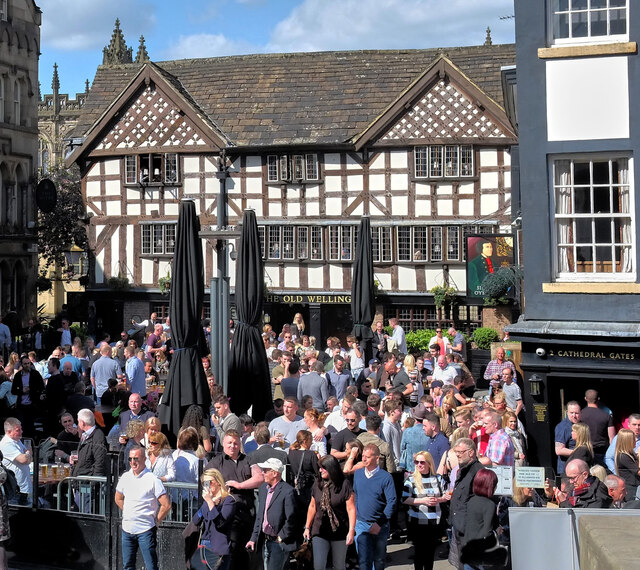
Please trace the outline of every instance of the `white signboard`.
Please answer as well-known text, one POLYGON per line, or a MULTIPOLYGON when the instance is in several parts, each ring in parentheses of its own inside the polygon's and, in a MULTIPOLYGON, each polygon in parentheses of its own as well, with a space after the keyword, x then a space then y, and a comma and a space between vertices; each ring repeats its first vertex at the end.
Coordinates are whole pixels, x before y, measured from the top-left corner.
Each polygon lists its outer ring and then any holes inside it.
POLYGON ((509 466, 496 466, 492 467, 486 467, 497 474, 498 480, 497 487, 495 493, 497 495, 503 495, 512 496, 513 492, 513 467, 509 466))
POLYGON ((523 487, 532 488, 544 488, 545 480, 545 467, 515 467, 515 483, 518 487, 525 488, 523 487))

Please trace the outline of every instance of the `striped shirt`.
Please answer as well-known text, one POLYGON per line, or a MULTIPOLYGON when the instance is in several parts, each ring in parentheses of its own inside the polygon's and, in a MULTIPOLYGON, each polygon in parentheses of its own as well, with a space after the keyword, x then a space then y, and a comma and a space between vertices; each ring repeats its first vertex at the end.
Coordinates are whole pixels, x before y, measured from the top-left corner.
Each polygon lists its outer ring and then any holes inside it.
MULTIPOLYGON (((403 494, 403 500, 410 498, 442 497, 443 481, 439 475, 422 477, 422 483, 423 489, 420 494, 415 485, 414 475, 412 475, 405 480, 403 494)), ((441 514, 440 503, 432 507, 425 505, 409 505, 408 516, 419 524, 438 524, 440 521, 441 514)))

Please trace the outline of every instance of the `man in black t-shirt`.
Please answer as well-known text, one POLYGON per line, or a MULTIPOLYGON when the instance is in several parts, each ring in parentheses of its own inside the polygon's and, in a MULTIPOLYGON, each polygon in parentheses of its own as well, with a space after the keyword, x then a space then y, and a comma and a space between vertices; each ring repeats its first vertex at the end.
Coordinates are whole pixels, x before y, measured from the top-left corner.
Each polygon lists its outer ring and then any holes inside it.
POLYGON ((342 463, 346 461, 348 454, 346 447, 347 442, 356 439, 360 434, 366 432, 359 427, 361 416, 358 412, 352 409, 346 413, 345 418, 347 425, 348 426, 331 437, 331 453, 336 459, 342 463))
POLYGON ((608 412, 598 407, 599 397, 598 393, 595 389, 590 389, 585 392, 585 399, 587 406, 581 411, 581 421, 589 426, 592 446, 594 450, 594 458, 596 462, 604 466, 604 457, 608 447, 615 434, 615 429, 612 416, 608 412))

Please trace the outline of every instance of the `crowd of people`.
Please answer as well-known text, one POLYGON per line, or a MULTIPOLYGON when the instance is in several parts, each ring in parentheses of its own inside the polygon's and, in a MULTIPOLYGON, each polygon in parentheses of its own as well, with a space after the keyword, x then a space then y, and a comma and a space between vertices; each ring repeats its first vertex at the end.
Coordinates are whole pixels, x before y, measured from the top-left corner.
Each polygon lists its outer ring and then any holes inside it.
MULTIPOLYGON (((524 407, 514 365, 500 346, 483 376, 489 383, 489 396, 475 399, 475 380, 467 365, 466 339, 454 328, 438 328, 425 353, 408 354, 404 330, 394 318, 385 333, 383 321, 374 322, 374 357, 365 362, 364 349, 353 336, 347 337, 345 349, 338 338, 329 336, 324 347, 306 333, 305 322, 299 314, 277 334, 268 324, 262 334, 271 372, 273 408, 264 418, 233 414, 231 403, 212 375, 209 356, 203 359, 212 399, 210 410, 190 406, 174 443, 156 415, 162 363, 171 358, 170 323, 160 324, 155 315, 134 326, 146 333, 140 343, 124 330, 118 342, 70 339, 68 323, 60 330, 62 344, 42 361, 34 351, 4 359, 0 371, 5 435, 0 444, 5 474, 14 475, 18 491, 10 500, 27 505, 34 499, 30 466, 34 454, 23 434, 72 466, 72 476, 106 475, 108 450, 120 456, 115 502, 122 511, 122 541, 124 568, 135 568, 136 550, 141 549, 147 568, 157 568, 157 530, 159 522, 175 509, 182 491, 166 484, 201 482, 202 500, 195 513, 188 510, 180 514, 193 519, 185 531, 188 565, 197 568, 263 568, 279 570, 311 550, 314 569, 384 568, 389 538, 411 541, 415 570, 431 569, 439 546, 449 544, 449 562, 457 568, 508 567, 509 506, 634 507, 640 476, 637 453, 640 437, 640 415, 632 414, 616 436, 610 412, 601 405, 594 390, 587 390, 584 410, 576 401, 567 404, 567 417, 555 430, 559 480, 550 478, 543 490, 513 486, 513 496, 495 497, 497 477, 491 467, 528 465, 524 407)), ((8 537, 6 497, 0 497, 0 541, 8 537)), ((73 497, 74 510, 89 512, 95 507, 80 497, 73 497)))

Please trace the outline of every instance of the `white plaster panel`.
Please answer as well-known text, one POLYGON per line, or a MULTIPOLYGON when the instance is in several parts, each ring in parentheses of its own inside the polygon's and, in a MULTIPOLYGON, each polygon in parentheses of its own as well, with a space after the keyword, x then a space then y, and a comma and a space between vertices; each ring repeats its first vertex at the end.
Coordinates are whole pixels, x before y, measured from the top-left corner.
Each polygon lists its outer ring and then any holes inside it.
POLYGON ((324 161, 324 166, 325 170, 334 170, 340 168, 340 154, 336 153, 328 153, 324 155, 325 160, 324 161))
POLYGON ((393 288, 391 286, 392 282, 391 275, 387 273, 374 273, 374 280, 376 279, 379 281, 381 289, 388 292, 393 288))
POLYGON ((324 289, 323 276, 324 271, 322 265, 317 266, 313 266, 309 265, 307 268, 308 274, 308 284, 310 289, 324 289))
POLYGON ((282 217, 282 207, 281 203, 270 203, 269 206, 269 213, 268 215, 272 217, 282 217))
POLYGON ((299 268, 296 266, 285 266, 284 284, 283 284, 285 288, 293 288, 300 289, 300 277, 299 268))
POLYGON ((92 165, 87 173, 87 177, 96 176, 100 176, 100 163, 96 163, 92 165))
POLYGON ((269 186, 268 189, 268 195, 269 199, 280 199, 282 195, 282 194, 281 190, 279 186, 273 187, 275 186, 269 186))
POLYGON ((505 166, 511 166, 511 156, 510 154, 506 149, 503 153, 503 162, 505 166))
POLYGON ((452 195, 453 191, 453 189, 452 185, 446 184, 441 184, 437 186, 436 191, 436 195, 452 195))
MULTIPOLYGON (((370 200, 369 205, 370 215, 373 216, 381 215, 383 216, 387 216, 388 214, 379 209, 376 203, 370 200)), ((384 200, 383 199, 380 203, 384 204, 384 200)))
POLYGON ((105 195, 110 196, 117 196, 121 194, 120 181, 116 180, 106 180, 105 183, 105 195))
POLYGON ((459 185, 458 193, 461 194, 474 194, 474 183, 463 183, 459 185))
POLYGON ((381 151, 370 164, 370 169, 384 169, 385 167, 385 153, 381 151))
POLYGON ((413 267, 398 266, 398 282, 399 290, 404 291, 417 291, 417 286, 416 273, 413 267))
POLYGON ((117 216, 121 215, 121 201, 115 201, 111 200, 106 202, 106 209, 105 214, 108 216, 117 216))
POLYGON ((309 199, 319 198, 319 186, 317 185, 310 185, 306 187, 305 194, 306 198, 309 199))
POLYGON ((430 184, 421 183, 416 181, 415 186, 415 192, 417 196, 426 196, 430 195, 431 192, 431 188, 430 184))
POLYGON ((480 183, 482 189, 498 189, 498 172, 480 172, 480 183))
POLYGON ((363 183, 364 177, 361 175, 349 175, 347 178, 347 187, 348 191, 363 191, 363 183))
POLYGON ((262 206, 262 200, 258 199, 247 199, 247 207, 248 209, 252 209, 255 211, 255 215, 258 217, 262 217, 263 213, 262 206))
POLYGON ((385 174, 370 174, 369 177, 369 187, 370 191, 381 191, 385 190, 385 174))
POLYGON ((340 191, 341 189, 341 176, 325 176, 325 191, 329 192, 340 191))
POLYGON ((166 276, 168 272, 170 272, 171 265, 169 260, 166 260, 162 259, 164 260, 159 260, 158 265, 158 273, 159 277, 166 276))
POLYGON ((260 156, 246 156, 246 172, 261 172, 262 168, 262 160, 260 156))
POLYGON ((390 162, 391 168, 408 168, 408 161, 407 152, 403 150, 400 151, 390 151, 389 156, 390 154, 390 162))
MULTIPOLYGON (((217 172, 218 168, 217 167, 217 158, 215 157, 205 157, 204 164, 204 171, 208 173, 215 172, 217 172)), ((199 167, 196 167, 196 172, 197 172, 199 167)))
POLYGON ((212 207, 214 203, 214 199, 205 198, 205 209, 207 210, 212 207))
POLYGON ((362 169, 362 167, 351 155, 347 154, 346 159, 346 165, 347 169, 362 169))
MULTIPOLYGON (((95 272, 95 280, 97 284, 104 283, 104 265, 105 251, 103 250, 96 255, 95 272)), ((97 227, 96 230, 99 231, 99 227, 97 227)))
POLYGON ((179 207, 178 203, 165 203, 165 215, 170 216, 178 216, 179 212, 179 207))
POLYGON ((431 200, 417 199, 415 205, 416 217, 431 217, 431 200))
POLYGON ((262 194, 262 178, 246 178, 246 189, 247 193, 262 194))
POLYGON ((136 200, 140 198, 140 190, 135 188, 127 187, 126 190, 126 199, 130 201, 131 200, 136 200))
MULTIPOLYGON (((134 258, 137 253, 135 246, 134 235, 134 226, 130 224, 131 225, 126 226, 126 234, 127 238, 126 251, 126 259, 127 267, 133 272, 134 264, 134 258)), ((133 283, 133 273, 129 276, 130 281, 133 283)))
POLYGON ((129 204, 127 207, 127 215, 134 216, 140 216, 141 214, 141 208, 140 204, 129 204))
POLYGON ((409 185, 409 178, 408 174, 391 174, 390 178, 391 188, 393 190, 407 190, 409 185))
POLYGON ((218 180, 213 178, 209 179, 210 178, 205 178, 205 193, 208 194, 217 194, 219 191, 219 182, 218 180))
POLYGON ((408 215, 408 196, 392 196, 392 212, 394 216, 404 216, 408 215))
POLYGON ((86 184, 86 193, 87 197, 96 197, 100 196, 100 181, 88 181, 86 184))
POLYGON ((184 173, 197 173, 199 170, 199 157, 195 156, 183 156, 183 169, 184 173))
POLYGON ((325 203, 325 208, 327 216, 338 215, 342 215, 342 200, 339 198, 326 198, 325 203))
POLYGON ((436 213, 440 216, 451 216, 453 213, 453 201, 449 199, 439 199, 437 202, 437 206, 438 212, 436 213))
MULTIPOLYGON (((442 268, 436 269, 431 269, 427 268, 425 272, 426 282, 426 289, 429 290, 438 285, 442 285, 442 268)), ((459 283, 457 280, 454 282, 459 283)))
POLYGON ((464 216, 473 216, 474 212, 474 199, 459 199, 459 215, 464 216))
POLYGON ((480 167, 493 167, 498 166, 498 154, 496 149, 492 148, 480 148, 480 167))
POLYGON ((360 202, 353 210, 351 215, 356 216, 360 216, 364 215, 364 211, 363 202, 360 202))
POLYGON ((280 288, 279 275, 279 270, 277 266, 265 265, 264 269, 265 275, 265 280, 269 288, 280 288))
POLYGON ((629 114, 628 57, 604 57, 550 60, 546 62, 547 131, 549 141, 612 139, 629 138, 629 114))
POLYGON ((344 287, 342 265, 330 265, 330 282, 329 286, 331 290, 341 289, 344 287))
POLYGON ((183 184, 183 190, 185 194, 198 194, 200 190, 200 183, 199 179, 193 178, 185 178, 183 184))
POLYGON ((111 248, 111 276, 118 276, 119 270, 120 269, 119 262, 122 261, 126 261, 120 259, 119 250, 120 252, 120 237, 121 229, 122 228, 118 227, 112 236, 109 246, 107 246, 111 248))
POLYGON ((153 260, 143 258, 141 261, 141 277, 142 283, 147 284, 151 284, 153 280, 153 270, 154 264, 153 260))
POLYGON ((235 288, 236 284, 236 279, 237 269, 236 271, 237 262, 229 258, 228 262, 229 264, 229 274, 230 278, 229 282, 231 288, 235 288))
POLYGON ((299 217, 300 215, 301 208, 300 207, 300 203, 297 201, 289 201, 287 205, 288 212, 288 216, 291 217, 299 217))
POLYGON ((504 171, 504 185, 506 189, 510 189, 511 187, 511 173, 510 171, 506 171, 505 173, 504 171))
POLYGON ((152 211, 158 211, 158 207, 157 204, 149 203, 145 203, 144 206, 144 215, 148 216, 152 215, 152 211))
POLYGON ((230 171, 239 172, 241 169, 241 162, 240 158, 236 158, 232 163, 229 169, 230 171))
POLYGON ((120 172, 120 160, 116 159, 106 160, 104 162, 105 175, 118 175, 120 172))
POLYGON ((307 202, 306 208, 307 216, 319 216, 319 203, 317 202, 307 202))
POLYGON ((461 292, 466 292, 466 271, 464 267, 458 268, 450 268, 450 280, 453 284, 454 282, 461 292))
POLYGON ((481 195, 480 199, 481 201, 481 215, 488 215, 493 213, 498 210, 498 195, 494 194, 489 195, 481 195))

